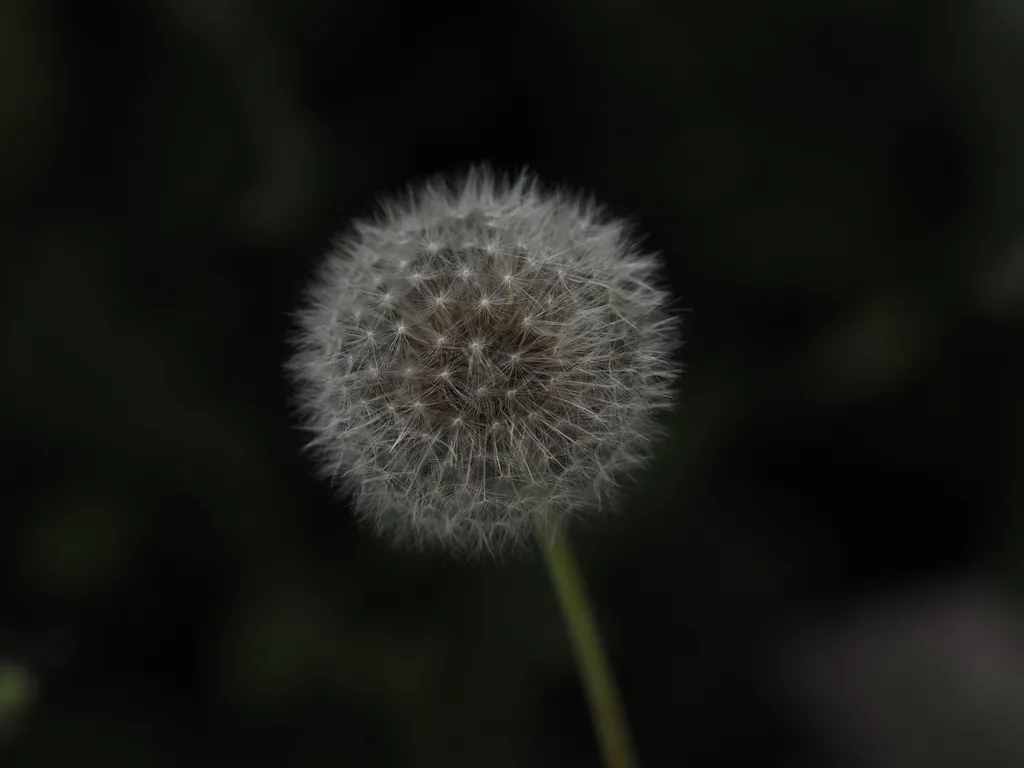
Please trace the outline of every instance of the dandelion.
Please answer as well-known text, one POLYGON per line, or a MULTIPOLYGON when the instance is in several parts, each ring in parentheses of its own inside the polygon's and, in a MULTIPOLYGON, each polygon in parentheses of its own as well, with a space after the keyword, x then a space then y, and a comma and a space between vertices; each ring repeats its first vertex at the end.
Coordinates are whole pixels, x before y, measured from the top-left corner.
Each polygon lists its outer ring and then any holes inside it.
POLYGON ((453 185, 431 182, 402 202, 390 202, 376 221, 359 223, 329 252, 300 312, 291 371, 298 385, 298 405, 322 470, 353 498, 356 514, 397 540, 469 553, 502 553, 526 540, 540 522, 555 530, 568 517, 594 514, 608 507, 623 475, 642 466, 649 456, 659 413, 671 404, 679 328, 668 310, 669 295, 657 285, 657 258, 639 251, 623 222, 607 218, 595 204, 567 193, 544 192, 530 175, 503 181, 484 169, 472 169, 453 185))
MULTIPOLYGON (((670 406, 678 368, 672 356, 679 343, 679 324, 669 310, 670 296, 658 283, 659 259, 640 250, 625 222, 609 216, 595 202, 572 193, 544 189, 531 174, 501 179, 485 168, 473 168, 453 181, 436 180, 411 191, 404 199, 385 202, 376 220, 358 222, 329 251, 296 317, 295 350, 288 367, 297 385, 297 405, 321 471, 353 499, 356 515, 396 541, 465 554, 504 554, 541 532, 551 554, 566 520, 608 509, 622 478, 648 462, 661 413, 670 406)), ((557 581, 567 554, 551 568, 557 581)))

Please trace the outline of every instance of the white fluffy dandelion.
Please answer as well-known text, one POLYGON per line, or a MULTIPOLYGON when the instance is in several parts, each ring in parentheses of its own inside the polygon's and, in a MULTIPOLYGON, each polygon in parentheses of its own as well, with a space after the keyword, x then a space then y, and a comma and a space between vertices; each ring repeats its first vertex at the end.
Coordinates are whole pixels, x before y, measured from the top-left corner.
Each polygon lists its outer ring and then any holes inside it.
POLYGON ((468 552, 500 552, 526 538, 540 524, 555 528, 567 517, 595 512, 607 504, 622 473, 641 467, 649 457, 659 412, 671 405, 680 327, 669 311, 670 295, 658 285, 658 259, 638 249, 623 221, 610 218, 592 202, 572 194, 547 191, 526 173, 508 181, 476 167, 450 184, 437 180, 385 205, 376 221, 356 223, 328 254, 297 317, 294 354, 288 366, 298 386, 297 403, 322 470, 354 498, 356 514, 398 540, 468 552))

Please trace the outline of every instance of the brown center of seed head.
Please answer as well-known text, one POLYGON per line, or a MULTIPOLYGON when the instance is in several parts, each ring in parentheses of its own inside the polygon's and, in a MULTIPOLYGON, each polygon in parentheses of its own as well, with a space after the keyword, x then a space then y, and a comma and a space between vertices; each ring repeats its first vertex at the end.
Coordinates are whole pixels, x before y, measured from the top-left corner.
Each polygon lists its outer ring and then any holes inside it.
MULTIPOLYGON (((474 274, 452 278, 446 275, 425 280, 405 292, 404 300, 416 313, 418 321, 410 332, 404 367, 394 390, 407 405, 418 403, 428 424, 456 423, 478 432, 505 428, 527 419, 543 407, 555 357, 554 337, 541 333, 530 308, 500 274, 477 268, 474 274)), ((423 253, 411 267, 429 270, 429 262, 488 264, 488 255, 472 248, 463 248, 443 254, 442 258, 423 253)), ((505 261, 513 270, 522 271, 526 254, 513 252, 505 261)))

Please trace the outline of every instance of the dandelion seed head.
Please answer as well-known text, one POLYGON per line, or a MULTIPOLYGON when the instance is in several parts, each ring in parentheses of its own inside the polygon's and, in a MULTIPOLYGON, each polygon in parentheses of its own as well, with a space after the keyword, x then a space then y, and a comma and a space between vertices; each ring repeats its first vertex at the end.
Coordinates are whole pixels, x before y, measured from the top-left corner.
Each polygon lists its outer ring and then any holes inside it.
POLYGON ((358 222, 327 254, 296 316, 295 348, 287 367, 296 385, 296 402, 320 471, 353 498, 356 515, 396 540, 468 553, 502 553, 526 540, 538 522, 550 525, 607 508, 622 475, 647 463, 661 412, 670 407, 679 368, 672 357, 680 342, 679 325, 669 310, 671 297, 659 284, 659 259, 640 250, 622 221, 606 216, 598 206, 571 193, 547 191, 529 174, 503 180, 484 168, 473 168, 450 183, 431 181, 400 201, 387 201, 376 220, 358 222))

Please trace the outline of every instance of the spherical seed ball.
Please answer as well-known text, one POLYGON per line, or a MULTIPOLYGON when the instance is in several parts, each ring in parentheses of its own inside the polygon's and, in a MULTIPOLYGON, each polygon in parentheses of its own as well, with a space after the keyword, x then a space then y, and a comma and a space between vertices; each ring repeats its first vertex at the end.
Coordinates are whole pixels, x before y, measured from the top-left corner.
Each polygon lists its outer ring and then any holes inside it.
POLYGON ((593 513, 607 503, 620 475, 646 463, 659 412, 670 406, 677 369, 671 355, 679 343, 679 325, 668 309, 670 297, 657 283, 658 259, 637 249, 623 222, 608 217, 593 203, 569 193, 544 190, 529 174, 506 180, 475 167, 452 182, 434 181, 410 192, 405 199, 386 202, 377 220, 356 223, 328 254, 297 316, 294 354, 288 366, 297 384, 297 403, 323 472, 353 496, 357 515, 398 540, 468 552, 500 552, 525 539, 539 522, 557 526, 566 516, 593 513))

